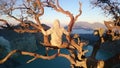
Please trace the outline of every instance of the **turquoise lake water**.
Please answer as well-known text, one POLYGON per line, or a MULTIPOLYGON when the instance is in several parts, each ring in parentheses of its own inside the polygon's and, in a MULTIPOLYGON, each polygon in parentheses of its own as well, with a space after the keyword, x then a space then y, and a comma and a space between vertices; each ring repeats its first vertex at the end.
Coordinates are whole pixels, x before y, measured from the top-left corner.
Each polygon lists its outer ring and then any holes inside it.
MULTIPOLYGON (((33 57, 25 56, 18 56, 20 57, 16 57, 16 60, 20 62, 21 64, 22 65, 15 67, 18 68, 70 68, 70 64, 68 60, 62 57, 58 57, 52 60, 49 60, 37 59, 34 61, 28 64, 24 62, 28 62, 26 61, 30 59, 33 57)), ((112 54, 104 51, 103 50, 99 50, 96 57, 98 59, 105 60, 112 56, 112 54)), ((93 47, 92 49, 92 46, 85 46, 84 49, 90 50, 88 51, 90 52, 86 53, 86 57, 89 57, 91 55, 93 47)), ((68 52, 68 51, 64 49, 60 51, 63 52, 67 54, 68 52)), ((56 52, 51 50, 50 54, 51 52, 51 54, 56 52)), ((40 53, 39 51, 36 52, 40 53)), ((42 53, 44 53, 44 52, 40 52, 42 53)))

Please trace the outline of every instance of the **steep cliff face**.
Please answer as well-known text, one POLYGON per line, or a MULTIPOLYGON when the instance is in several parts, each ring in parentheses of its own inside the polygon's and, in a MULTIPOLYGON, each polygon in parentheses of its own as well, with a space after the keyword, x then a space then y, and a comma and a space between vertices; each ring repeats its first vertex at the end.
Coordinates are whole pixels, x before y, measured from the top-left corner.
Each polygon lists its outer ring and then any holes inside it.
POLYGON ((24 36, 20 36, 16 38, 10 40, 11 45, 12 49, 11 47, 12 50, 16 49, 26 51, 32 51, 30 52, 37 50, 36 40, 34 36, 35 35, 27 34, 27 36, 22 35, 24 36))
MULTIPOLYGON (((0 38, 0 58, 2 58, 8 54, 11 50, 12 48, 9 41, 3 37, 1 35, 0 38)), ((13 59, 9 58, 5 63, 1 64, 0 63, 0 68, 15 68, 15 67, 20 65, 21 64, 13 59)))
MULTIPOLYGON (((40 33, 33 33, 35 34, 29 33, 18 33, 14 31, 12 30, 14 29, 8 29, 10 28, 6 29, 0 29, 0 36, 4 37, 5 39, 9 41, 10 47, 11 50, 18 49, 19 50, 28 51, 32 52, 37 50, 38 49, 37 46, 39 43, 39 41, 43 41, 43 37, 41 36, 44 36, 40 33)), ((50 28, 50 27, 44 24, 42 24, 43 28, 46 30, 50 28)), ((12 28, 18 28, 21 26, 19 25, 15 26, 12 28)), ((30 28, 32 28, 31 26, 30 28)))
POLYGON ((0 31, 0 36, 1 36, 8 40, 10 44, 11 50, 17 49, 20 50, 29 51, 33 52, 33 51, 37 50, 36 40, 33 34, 27 33, 22 33, 22 34, 14 32, 13 30, 7 30, 3 29, 1 30, 0 31))
POLYGON ((113 54, 117 54, 120 53, 120 40, 115 40, 113 41, 108 41, 101 45, 101 49, 102 49, 113 54))
POLYGON ((11 49, 10 42, 4 38, 5 37, 0 36, 0 57, 2 57, 6 55, 7 53, 11 51, 11 49))
POLYGON ((113 41, 108 41, 102 44, 100 48, 102 50, 108 54, 110 54, 110 55, 106 57, 110 57, 106 59, 105 62, 104 68, 120 68, 120 40, 115 40, 113 41))

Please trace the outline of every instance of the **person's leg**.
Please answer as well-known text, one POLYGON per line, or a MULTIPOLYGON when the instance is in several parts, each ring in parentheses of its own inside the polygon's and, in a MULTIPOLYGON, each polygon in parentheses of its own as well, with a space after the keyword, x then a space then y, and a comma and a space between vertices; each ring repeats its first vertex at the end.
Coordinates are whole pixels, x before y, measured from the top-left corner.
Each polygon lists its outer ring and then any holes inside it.
POLYGON ((60 49, 58 49, 58 56, 60 53, 60 49))
POLYGON ((48 55, 49 48, 47 47, 45 48, 46 50, 45 56, 49 56, 48 55))

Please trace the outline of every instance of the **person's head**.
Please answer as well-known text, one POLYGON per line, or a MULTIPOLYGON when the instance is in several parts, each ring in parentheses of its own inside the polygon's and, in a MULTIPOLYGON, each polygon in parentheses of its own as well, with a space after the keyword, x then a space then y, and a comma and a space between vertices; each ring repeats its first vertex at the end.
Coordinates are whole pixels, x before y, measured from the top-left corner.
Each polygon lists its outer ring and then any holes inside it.
POLYGON ((55 19, 53 23, 53 27, 55 28, 59 28, 60 27, 60 23, 58 19, 55 19))

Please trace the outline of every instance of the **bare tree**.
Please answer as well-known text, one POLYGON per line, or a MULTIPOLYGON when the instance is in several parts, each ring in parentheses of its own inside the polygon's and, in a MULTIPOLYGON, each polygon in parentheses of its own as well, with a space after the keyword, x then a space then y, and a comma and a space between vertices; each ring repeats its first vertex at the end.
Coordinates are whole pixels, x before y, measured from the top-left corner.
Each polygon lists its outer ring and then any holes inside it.
MULTIPOLYGON (((75 22, 80 15, 81 15, 82 11, 81 9, 82 5, 79 1, 80 9, 79 7, 79 12, 76 16, 72 16, 74 15, 70 12, 69 11, 65 11, 59 4, 59 1, 57 0, 48 0, 44 1, 36 0, 21 0, 22 2, 19 7, 17 4, 17 0, 10 0, 8 1, 4 0, 0 0, 0 14, 3 15, 10 16, 8 17, 14 19, 19 22, 20 22, 20 24, 21 28, 15 29, 17 28, 13 28, 13 30, 19 33, 22 33, 27 32, 32 33, 41 32, 41 28, 43 28, 41 24, 41 22, 39 18, 43 15, 44 15, 44 7, 46 7, 53 8, 55 11, 60 12, 68 16, 69 16, 70 20, 69 24, 68 25, 68 31, 71 32, 72 30, 72 28, 75 22), (26 22, 24 21, 29 19, 29 17, 34 19, 36 21, 36 25, 35 23, 24 23, 26 22), (14 16, 14 12, 17 11, 21 14, 15 15, 14 16), (29 26, 31 26, 35 29, 30 29, 29 26)), ((15 53, 20 53, 22 55, 27 55, 35 57, 27 62, 28 63, 29 63, 33 61, 38 58, 50 60, 60 56, 63 57, 64 57, 70 61, 71 65, 72 68, 77 67, 82 67, 87 68, 86 61, 87 59, 86 58, 84 59, 80 57, 85 54, 87 51, 88 50, 82 51, 82 47, 87 44, 84 42, 80 42, 80 40, 77 41, 80 43, 76 43, 72 37, 71 39, 69 35, 69 43, 63 43, 60 47, 52 46, 50 45, 48 40, 48 36, 44 36, 44 42, 40 44, 42 44, 46 47, 57 49, 59 49, 64 48, 69 50, 70 54, 64 54, 60 53, 60 54, 57 53, 50 56, 45 56, 35 53, 23 51, 18 50, 14 50, 9 53, 6 57, 0 60, 1 65, 3 63, 15 53), (74 52, 76 49, 77 53, 74 52)), ((8 24, 7 20, 1 19, 0 20, 0 21, 5 22, 3 23, 8 24)), ((78 37, 75 37, 79 39, 79 35, 78 37)))
POLYGON ((106 14, 109 16, 112 16, 113 20, 117 23, 119 23, 120 21, 120 1, 118 0, 92 0, 91 3, 96 7, 97 7, 101 8, 104 12, 106 14))
MULTIPOLYGON (((109 32, 111 36, 111 39, 114 40, 114 39, 117 40, 115 39, 120 37, 116 37, 114 36, 115 32, 113 32, 113 28, 114 29, 120 30, 119 23, 120 25, 120 1, 118 0, 91 0, 91 4, 95 7, 98 7, 102 9, 107 16, 112 17, 110 18, 114 21, 104 21, 104 23, 108 29, 109 30, 111 31, 109 32)), ((114 56, 113 57, 108 59, 109 60, 106 60, 104 64, 106 65, 103 67, 108 68, 109 68, 113 66, 114 66, 119 63, 119 59, 118 58, 120 54, 118 54, 114 56)), ((98 44, 99 46, 96 45, 96 48, 94 45, 94 51, 95 49, 96 51, 97 52, 100 47, 101 43, 98 44)), ((95 50, 94 52, 93 50, 93 54, 91 55, 95 56, 95 50)), ((108 42, 111 43, 113 42, 108 42)), ((99 40, 100 42, 100 39, 99 40)))

